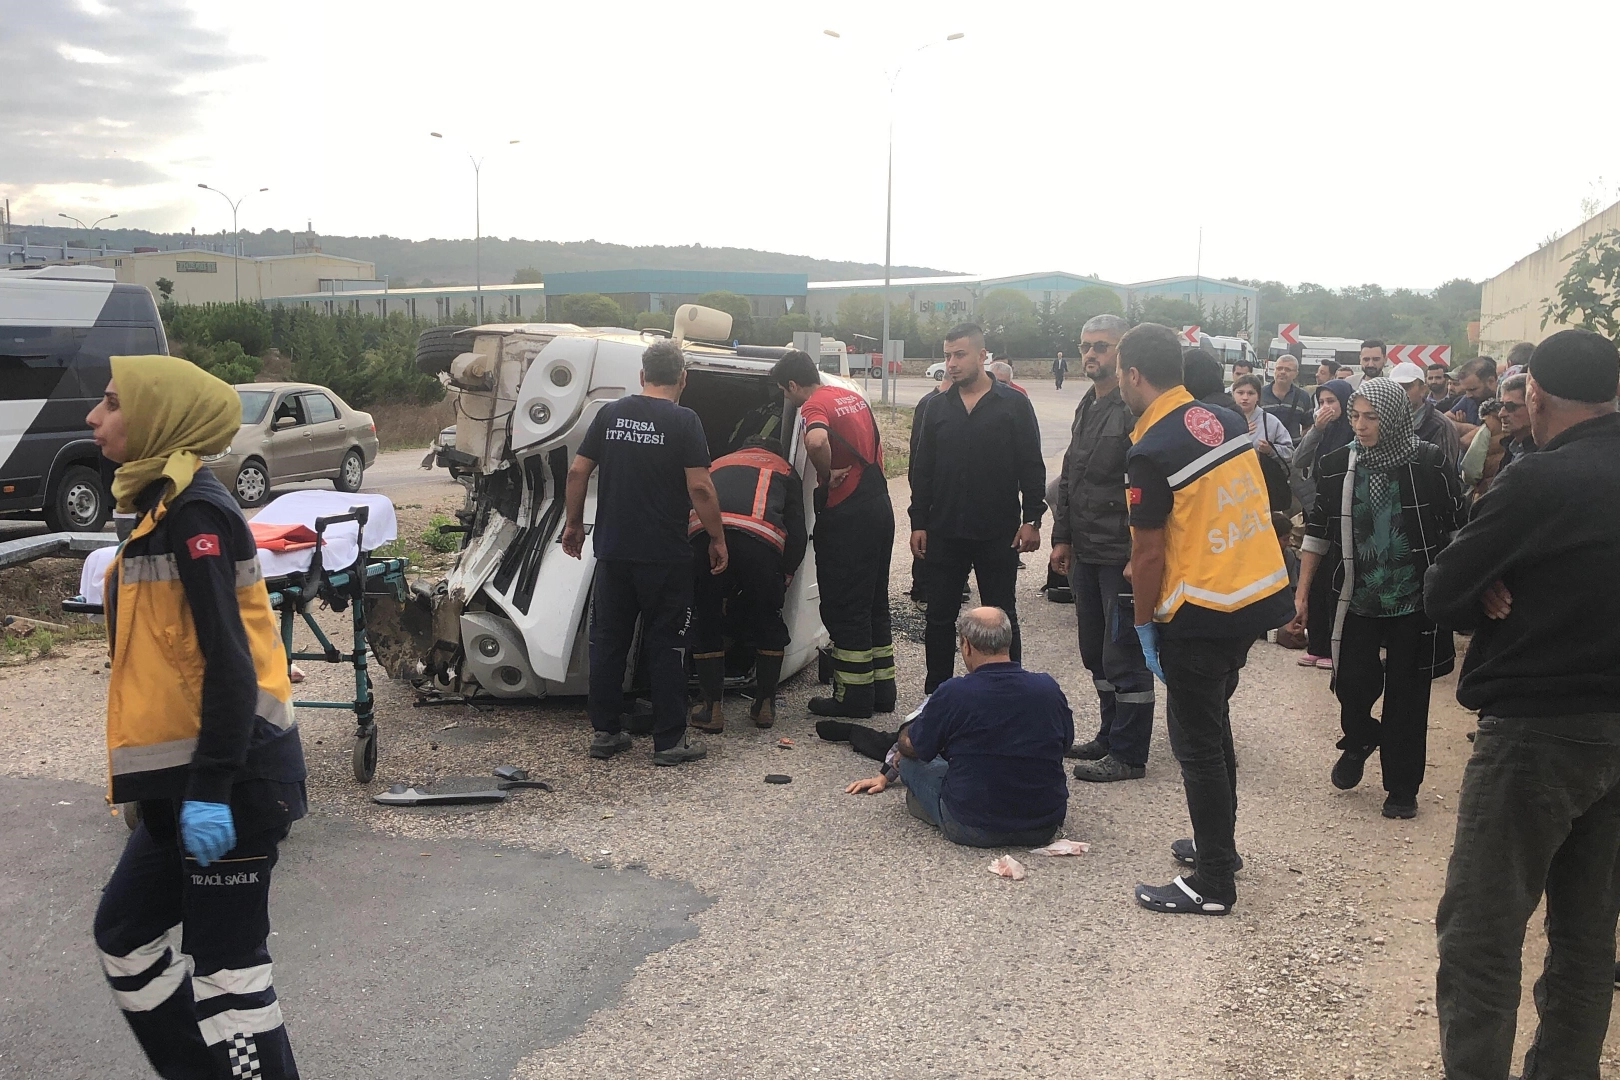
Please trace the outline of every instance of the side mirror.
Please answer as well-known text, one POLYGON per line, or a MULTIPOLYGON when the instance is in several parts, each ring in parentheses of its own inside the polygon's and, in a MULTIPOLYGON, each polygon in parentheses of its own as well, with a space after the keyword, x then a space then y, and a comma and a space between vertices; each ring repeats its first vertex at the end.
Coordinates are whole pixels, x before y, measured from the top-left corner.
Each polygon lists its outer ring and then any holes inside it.
POLYGON ((271 426, 273 431, 280 431, 297 425, 297 419, 295 416, 287 415, 276 416, 271 426))

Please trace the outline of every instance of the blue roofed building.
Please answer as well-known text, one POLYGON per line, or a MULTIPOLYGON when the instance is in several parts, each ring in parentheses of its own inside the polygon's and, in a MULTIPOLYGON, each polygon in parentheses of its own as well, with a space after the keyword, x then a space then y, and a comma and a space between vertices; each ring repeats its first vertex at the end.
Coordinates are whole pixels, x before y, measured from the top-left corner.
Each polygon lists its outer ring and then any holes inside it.
POLYGON ((805 310, 808 277, 802 274, 665 269, 627 269, 574 272, 548 272, 544 274, 546 300, 555 319, 559 297, 581 294, 602 294, 616 301, 630 319, 642 312, 673 312, 682 304, 695 302, 704 293, 724 291, 746 296, 756 317, 771 318, 805 310))

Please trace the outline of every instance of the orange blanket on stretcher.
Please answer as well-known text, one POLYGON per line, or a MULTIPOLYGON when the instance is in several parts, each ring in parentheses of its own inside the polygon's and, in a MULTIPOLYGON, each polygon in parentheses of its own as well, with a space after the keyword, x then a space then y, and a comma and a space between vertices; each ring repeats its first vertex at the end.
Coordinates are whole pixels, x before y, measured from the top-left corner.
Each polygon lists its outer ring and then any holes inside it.
POLYGON ((278 524, 250 522, 249 526, 257 548, 274 551, 294 551, 315 548, 318 536, 313 529, 301 524, 278 524))

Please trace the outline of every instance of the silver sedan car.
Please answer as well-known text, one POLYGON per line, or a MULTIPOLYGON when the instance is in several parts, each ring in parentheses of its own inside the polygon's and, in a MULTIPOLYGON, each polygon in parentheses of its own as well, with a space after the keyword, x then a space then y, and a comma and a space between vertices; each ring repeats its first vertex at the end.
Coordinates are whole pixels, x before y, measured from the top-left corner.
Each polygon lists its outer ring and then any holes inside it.
POLYGON ((206 464, 244 507, 258 507, 269 500, 272 486, 294 482, 328 479, 339 492, 358 492, 366 470, 375 460, 380 447, 372 415, 351 408, 329 388, 303 383, 255 383, 235 386, 243 405, 243 425, 225 453, 206 459, 206 464))

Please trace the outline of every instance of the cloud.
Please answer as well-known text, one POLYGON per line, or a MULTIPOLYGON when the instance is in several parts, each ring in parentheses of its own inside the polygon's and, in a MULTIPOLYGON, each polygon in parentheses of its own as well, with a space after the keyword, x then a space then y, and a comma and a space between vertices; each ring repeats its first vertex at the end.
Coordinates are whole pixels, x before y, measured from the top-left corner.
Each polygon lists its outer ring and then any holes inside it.
POLYGON ((21 188, 62 184, 132 185, 152 183, 166 176, 165 150, 195 130, 209 79, 248 60, 231 49, 222 33, 200 26, 193 12, 176 0, 143 0, 113 6, 0 0, 7 39, 7 73, 0 87, 0 144, 8 148, 4 180, 21 188))

